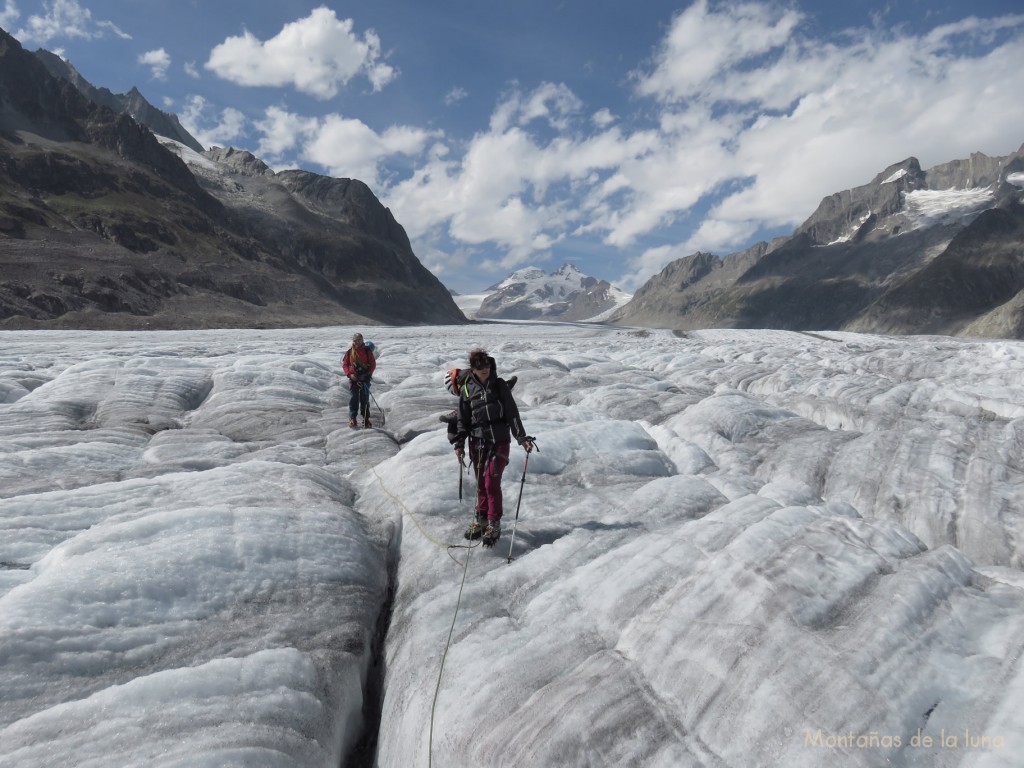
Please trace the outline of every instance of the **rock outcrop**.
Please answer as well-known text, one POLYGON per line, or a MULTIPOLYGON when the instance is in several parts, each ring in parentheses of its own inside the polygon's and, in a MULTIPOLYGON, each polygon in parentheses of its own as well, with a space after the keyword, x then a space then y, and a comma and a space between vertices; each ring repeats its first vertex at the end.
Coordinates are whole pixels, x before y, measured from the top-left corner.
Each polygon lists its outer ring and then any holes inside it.
POLYGON ((276 174, 251 153, 218 148, 207 151, 175 130, 177 119, 160 122, 134 89, 123 101, 88 84, 66 64, 67 75, 55 77, 57 57, 29 53, 0 29, 0 328, 157 328, 333 325, 343 323, 453 323, 466 321, 443 285, 416 259, 402 226, 362 182, 291 170, 276 174), (150 122, 147 128, 132 113, 150 122))

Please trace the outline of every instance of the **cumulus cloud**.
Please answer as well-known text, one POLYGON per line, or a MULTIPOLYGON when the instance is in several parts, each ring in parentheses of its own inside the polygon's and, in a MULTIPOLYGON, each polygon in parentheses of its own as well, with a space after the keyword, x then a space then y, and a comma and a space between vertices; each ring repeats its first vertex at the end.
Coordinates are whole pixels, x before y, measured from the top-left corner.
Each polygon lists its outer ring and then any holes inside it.
POLYGON ((152 76, 156 79, 161 80, 166 79, 167 71, 171 63, 171 59, 168 53, 162 48, 149 51, 138 57, 138 63, 151 67, 152 76))
POLYGON ((503 255, 491 260, 496 269, 542 260, 544 249, 568 236, 600 237, 605 245, 626 255, 622 286, 632 289, 671 260, 701 249, 723 254, 745 247, 761 233, 798 226, 827 194, 866 183, 884 167, 914 154, 926 167, 982 150, 1010 152, 1019 146, 1024 104, 1017 93, 1024 64, 1024 15, 964 20, 918 34, 881 25, 847 30, 827 40, 811 37, 806 17, 791 8, 759 3, 711 3, 699 0, 677 15, 646 66, 632 74, 634 95, 658 106, 657 124, 644 126, 600 111, 581 121, 586 105, 564 84, 546 83, 531 91, 512 90, 494 107, 488 129, 470 138, 460 156, 436 156, 384 193, 411 233, 429 239, 442 230, 456 244, 497 248, 503 255), (649 247, 647 238, 670 229, 684 233, 679 243, 649 247))
MULTIPOLYGON (((94 21, 89 9, 81 7, 76 0, 47 0, 43 2, 44 13, 30 15, 26 20, 24 27, 13 34, 24 44, 46 45, 50 40, 63 38, 100 39, 110 34, 123 39, 131 39, 131 36, 121 30, 112 21, 94 21)), ((17 10, 14 2, 8 2, 3 13, 11 16, 12 21, 17 18, 17 10)))
POLYGON ((277 35, 266 41, 261 41, 247 31, 239 36, 230 37, 213 48, 205 67, 222 78, 243 86, 293 86, 298 90, 319 99, 331 99, 356 76, 365 76, 375 91, 379 91, 397 76, 397 71, 384 61, 379 37, 371 29, 360 37, 354 31, 353 19, 339 19, 333 10, 322 6, 313 10, 308 17, 285 25, 277 35))
POLYGON ((395 210, 403 210, 403 224, 412 236, 430 237, 433 230, 442 226, 453 240, 466 245, 494 244, 504 253, 489 263, 496 270, 522 265, 556 245, 579 227, 582 219, 593 214, 595 204, 577 198, 600 179, 625 163, 650 152, 657 142, 654 133, 638 132, 626 137, 616 129, 590 136, 560 136, 544 142, 527 130, 536 119, 548 125, 560 125, 579 109, 580 100, 564 85, 543 84, 532 92, 511 91, 494 109, 487 132, 475 135, 460 158, 437 152, 408 178, 384 191, 389 203, 395 210))
POLYGON ((356 178, 376 189, 384 184, 380 177, 381 163, 386 159, 393 162, 401 156, 412 158, 423 153, 429 142, 440 135, 439 132, 404 126, 393 126, 378 133, 361 121, 336 114, 329 114, 323 117, 303 117, 276 106, 267 109, 263 118, 253 123, 261 136, 258 153, 270 161, 286 163, 291 159, 309 161, 325 168, 330 176, 356 178))
POLYGON ((605 128, 616 121, 616 118, 608 108, 601 108, 591 116, 592 123, 599 128, 605 128))
POLYGON ((244 136, 247 125, 247 121, 243 113, 236 109, 230 108, 219 110, 212 108, 201 96, 191 95, 187 99, 183 109, 179 115, 179 119, 183 127, 205 148, 213 146, 230 146, 244 136))

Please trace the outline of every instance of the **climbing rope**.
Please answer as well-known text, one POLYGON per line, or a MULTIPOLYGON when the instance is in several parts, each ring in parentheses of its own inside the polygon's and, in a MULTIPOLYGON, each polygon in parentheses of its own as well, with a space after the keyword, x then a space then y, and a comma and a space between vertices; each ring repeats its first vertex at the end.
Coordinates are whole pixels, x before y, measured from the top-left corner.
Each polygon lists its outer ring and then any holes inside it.
MULTIPOLYGON (((362 440, 361 445, 360 460, 376 479, 381 491, 399 507, 412 521, 420 533, 425 539, 439 548, 444 549, 446 553, 463 571, 449 630, 442 653, 431 706, 428 737, 428 767, 432 765, 434 723, 446 659, 449 652, 460 607, 472 552, 479 544, 451 544, 440 541, 429 533, 420 522, 417 515, 407 506, 400 496, 390 490, 373 464, 369 460, 366 454, 366 441, 362 440), (466 549, 467 553, 465 562, 460 562, 451 552, 457 549, 466 549)), ((461 493, 462 466, 460 461, 460 503, 461 493)))
POLYGON ((459 589, 455 608, 441 660, 431 708, 428 741, 428 768, 432 767, 433 735, 436 707, 440 691, 443 672, 448 651, 450 647, 460 605, 469 564, 474 546, 465 547, 469 550, 464 566, 462 578, 459 589))

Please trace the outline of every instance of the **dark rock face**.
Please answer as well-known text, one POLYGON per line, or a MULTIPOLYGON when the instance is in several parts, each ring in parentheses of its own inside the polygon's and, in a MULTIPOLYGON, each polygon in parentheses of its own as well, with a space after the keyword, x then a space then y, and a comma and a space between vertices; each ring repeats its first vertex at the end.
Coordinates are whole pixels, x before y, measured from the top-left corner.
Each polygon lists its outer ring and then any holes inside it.
MULTIPOLYGON (((985 211, 969 225, 953 236, 947 247, 924 267, 886 292, 861 312, 849 326, 851 330, 869 328, 876 332, 898 332, 901 328, 912 327, 919 333, 947 333, 952 329, 959 330, 1001 308, 1024 291, 1024 206, 1013 204, 1004 209, 998 208, 985 211)), ((1006 329, 997 335, 1020 338, 1021 312, 1006 317, 1006 329)))
POLYGON ((631 302, 612 317, 611 322, 686 330, 713 327, 842 330, 881 333, 971 334, 1024 339, 1024 213, 1022 185, 1024 146, 1013 155, 996 159, 979 154, 923 171, 915 157, 889 167, 867 185, 826 197, 811 217, 790 236, 721 258, 700 253, 675 261, 636 292, 631 302), (933 207, 923 213, 921 199, 933 207))
POLYGON ((198 152, 202 152, 204 147, 181 126, 176 116, 153 107, 135 87, 127 94, 114 94, 106 88, 96 88, 78 73, 73 66, 54 54, 43 49, 38 49, 34 54, 44 66, 55 78, 67 80, 88 100, 98 105, 109 108, 113 112, 126 114, 138 123, 147 127, 155 134, 176 140, 198 152))
MULTIPOLYGON (((37 55, 26 53, 17 42, 0 29, 0 328, 123 328, 278 327, 359 323, 449 323, 466 322, 447 291, 415 258, 404 230, 364 184, 355 180, 331 179, 299 171, 277 174, 249 153, 220 148, 206 154, 218 170, 200 174, 127 113, 88 100, 67 78, 54 78, 37 55)), ((129 94, 137 107, 141 95, 129 94)))

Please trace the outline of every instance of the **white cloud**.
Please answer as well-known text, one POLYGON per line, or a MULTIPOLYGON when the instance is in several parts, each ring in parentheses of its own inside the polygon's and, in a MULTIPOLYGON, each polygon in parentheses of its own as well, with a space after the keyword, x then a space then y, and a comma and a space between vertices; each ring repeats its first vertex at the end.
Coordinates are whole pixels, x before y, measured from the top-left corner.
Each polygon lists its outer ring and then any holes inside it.
POLYGON ((581 109, 583 103, 565 84, 542 83, 539 87, 525 94, 516 88, 504 96, 491 117, 490 126, 492 132, 501 132, 511 125, 526 126, 535 120, 544 120, 552 127, 564 131, 569 127, 571 117, 581 109))
POLYGON ((378 172, 382 160, 399 156, 413 157, 421 153, 436 133, 416 128, 393 126, 381 133, 377 133, 361 121, 332 114, 320 121, 314 134, 302 149, 304 157, 327 168, 331 176, 357 178, 378 189, 381 185, 378 172))
POLYGON ((225 109, 216 114, 201 96, 192 95, 188 97, 182 112, 178 115, 182 126, 206 148, 213 146, 230 146, 244 135, 247 120, 239 110, 231 108, 225 109))
POLYGON ((589 137, 560 136, 542 143, 527 130, 537 118, 556 126, 579 108, 580 100, 564 85, 545 84, 531 93, 511 92, 494 108, 488 132, 473 136, 461 158, 452 159, 437 154, 411 176, 385 191, 390 206, 402 212, 402 222, 412 237, 431 238, 442 228, 457 242, 472 245, 493 244, 505 254, 481 265, 498 270, 544 259, 542 254, 579 227, 580 217, 591 213, 577 198, 594 181, 624 163, 650 152, 655 144, 655 134, 646 131, 623 137, 617 128, 589 137))
POLYGON ((184 63, 183 68, 186 74, 190 77, 194 79, 200 79, 201 75, 194 61, 189 61, 184 63))
POLYGON ((608 108, 602 108, 596 112, 591 116, 591 120, 596 127, 600 129, 605 128, 616 121, 616 118, 608 108))
MULTIPOLYGON (((23 28, 14 33, 15 37, 24 44, 35 44, 44 45, 54 38, 100 39, 109 33, 124 39, 130 39, 131 36, 119 29, 113 22, 107 21, 94 22, 89 9, 81 7, 76 0, 49 0, 43 2, 44 14, 35 14, 28 17, 23 28)), ((5 10, 5 14, 13 12, 13 17, 17 18, 17 10, 13 3, 9 2, 5 10)))
POLYGON ((666 102, 675 102, 701 95, 725 72, 732 71, 734 67, 778 48, 788 41, 801 19, 799 12, 767 4, 749 3, 722 3, 712 11, 707 0, 698 0, 674 18, 668 33, 654 56, 654 70, 647 74, 638 75, 638 93, 666 102))
POLYGON ((20 14, 14 1, 12 0, 5 0, 3 8, 0 12, 0 28, 6 29, 11 29, 20 16, 20 14))
POLYGON ((332 98, 357 75, 364 75, 370 82, 374 91, 379 91, 397 76, 397 71, 383 61, 379 37, 371 30, 360 39, 353 31, 353 19, 339 20, 334 11, 325 7, 313 9, 308 17, 285 25, 275 37, 263 42, 247 31, 214 47, 205 66, 222 78, 243 86, 293 86, 300 91, 320 99, 332 98))
POLYGON ((152 76, 156 79, 162 80, 166 78, 166 74, 171 62, 171 58, 164 48, 159 48, 145 53, 138 57, 138 63, 151 67, 152 76))
POLYGON ((254 122, 254 126, 262 136, 256 153, 270 164, 281 160, 316 133, 319 122, 317 118, 305 118, 288 112, 283 108, 274 106, 267 109, 263 119, 254 122))
POLYGON ((444 102, 447 106, 451 106, 463 100, 468 96, 468 92, 464 88, 456 86, 452 88, 444 98, 444 102))
POLYGON ((337 114, 330 114, 323 117, 305 117, 289 112, 282 107, 272 107, 266 110, 263 120, 255 121, 254 126, 261 134, 258 154, 269 161, 286 163, 300 158, 324 167, 330 176, 356 178, 366 183, 373 189, 378 189, 383 183, 379 177, 380 165, 387 160, 419 156, 439 133, 405 126, 393 126, 379 134, 360 120, 347 118, 337 114))

